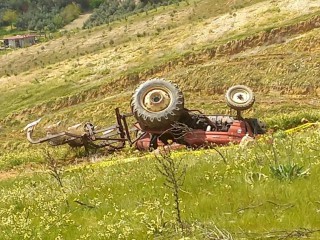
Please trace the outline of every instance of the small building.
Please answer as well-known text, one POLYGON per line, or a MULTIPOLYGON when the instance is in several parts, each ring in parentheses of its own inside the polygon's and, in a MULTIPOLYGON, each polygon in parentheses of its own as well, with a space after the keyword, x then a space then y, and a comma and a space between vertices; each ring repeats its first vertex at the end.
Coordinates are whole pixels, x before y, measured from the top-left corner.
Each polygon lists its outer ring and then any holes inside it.
POLYGON ((19 35, 15 36, 6 38, 3 39, 5 48, 6 47, 17 48, 29 47, 27 46, 34 45, 36 42, 36 35, 19 35))

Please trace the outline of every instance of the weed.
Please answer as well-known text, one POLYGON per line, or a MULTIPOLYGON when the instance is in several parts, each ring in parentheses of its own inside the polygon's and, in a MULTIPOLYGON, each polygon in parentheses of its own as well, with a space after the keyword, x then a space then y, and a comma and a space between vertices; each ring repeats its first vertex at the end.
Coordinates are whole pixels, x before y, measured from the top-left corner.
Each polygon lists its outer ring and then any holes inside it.
POLYGON ((270 166, 270 169, 272 176, 280 180, 287 180, 291 181, 298 178, 302 178, 307 176, 311 173, 309 171, 310 169, 309 168, 305 170, 303 166, 299 166, 298 164, 294 163, 290 163, 288 164, 281 164, 274 166, 270 166))
POLYGON ((202 234, 204 239, 224 240, 232 240, 234 239, 231 233, 230 234, 227 230, 219 228, 218 226, 214 225, 214 226, 209 228, 207 227, 205 228, 204 226, 202 229, 202 234))
POLYGON ((44 156, 46 160, 46 165, 50 175, 56 180, 65 199, 66 206, 69 208, 70 206, 68 199, 66 198, 67 192, 65 191, 65 187, 63 183, 64 166, 66 163, 65 161, 68 154, 68 152, 66 152, 64 156, 63 155, 62 160, 58 160, 55 156, 54 158, 52 151, 51 153, 47 148, 43 150, 44 152, 44 156))
POLYGON ((181 188, 183 185, 186 173, 186 166, 181 166, 182 159, 174 160, 171 156, 170 149, 169 148, 165 149, 159 150, 160 156, 155 154, 155 158, 158 164, 156 166, 158 171, 164 176, 166 181, 164 184, 168 189, 172 190, 174 198, 175 207, 176 220, 182 230, 183 228, 183 224, 181 216, 181 212, 180 203, 181 202, 180 195, 181 188))
MULTIPOLYGON (((62 178, 63 174, 63 166, 62 162, 57 160, 50 151, 47 148, 43 150, 47 165, 50 175, 56 179, 60 187, 63 189, 64 185, 63 184, 62 178)), ((65 159, 65 158, 66 157, 62 158, 65 159)))

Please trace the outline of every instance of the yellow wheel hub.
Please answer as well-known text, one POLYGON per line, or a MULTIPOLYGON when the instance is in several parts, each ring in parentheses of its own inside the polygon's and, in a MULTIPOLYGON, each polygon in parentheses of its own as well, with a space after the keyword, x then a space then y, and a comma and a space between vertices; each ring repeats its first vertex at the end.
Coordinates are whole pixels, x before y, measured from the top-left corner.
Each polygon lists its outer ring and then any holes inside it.
POLYGON ((165 110, 170 104, 171 100, 169 95, 165 90, 161 89, 155 89, 151 91, 150 91, 143 97, 142 101, 144 108, 150 112, 159 112, 165 110))

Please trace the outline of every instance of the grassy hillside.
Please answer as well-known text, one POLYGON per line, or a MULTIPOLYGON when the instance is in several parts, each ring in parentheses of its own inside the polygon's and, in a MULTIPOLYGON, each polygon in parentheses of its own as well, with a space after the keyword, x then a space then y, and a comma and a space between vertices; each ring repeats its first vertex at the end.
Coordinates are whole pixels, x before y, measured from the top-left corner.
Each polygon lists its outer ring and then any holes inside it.
MULTIPOLYGON (((257 94, 257 103, 255 109, 247 114, 270 119, 279 113, 291 113, 298 110, 317 109, 319 104, 317 97, 319 90, 317 85, 319 50, 319 31, 314 23, 318 20, 318 3, 314 1, 306 1, 309 7, 302 7, 294 1, 290 4, 265 1, 242 9, 233 4, 225 5, 204 1, 181 4, 159 9, 146 15, 133 16, 126 22, 120 22, 90 30, 70 33, 54 40, 25 49, 18 50, 2 56, 2 68, 0 106, 1 130, 6 137, 0 139, 9 151, 11 145, 19 146, 17 138, 25 143, 24 136, 19 132, 26 124, 43 116, 42 126, 61 120, 67 125, 91 120, 98 125, 110 125, 114 120, 113 109, 118 106, 124 111, 130 111, 129 104, 131 94, 139 82, 154 77, 165 77, 179 84, 186 95, 187 106, 211 113, 225 112, 223 96, 225 90, 233 84, 248 84, 257 94), (260 21, 253 21, 258 14, 260 21), (200 18, 196 18, 200 13, 205 14, 200 18)), ((241 3, 243 7, 256 2, 249 1, 241 3)))
POLYGON ((84 151, 60 147, 54 150, 43 145, 31 146, 27 141, 22 127, 42 116, 42 120, 36 130, 38 136, 45 134, 44 127, 61 120, 64 127, 89 121, 99 126, 111 126, 115 123, 114 108, 119 106, 123 112, 128 112, 131 94, 139 83, 153 77, 165 77, 180 85, 185 95, 186 106, 191 109, 198 109, 207 113, 228 113, 223 96, 227 88, 235 84, 246 84, 256 92, 256 105, 244 115, 258 117, 267 122, 271 129, 285 129, 299 125, 304 117, 313 123, 319 119, 319 64, 320 56, 319 1, 299 0, 266 1, 258 0, 238 0, 230 1, 190 0, 135 15, 124 20, 91 29, 61 32, 55 39, 34 46, 0 54, 0 147, 0 183, 1 187, 0 214, 2 218, 0 229, 5 239, 57 239, 179 239, 183 237, 194 239, 277 239, 320 238, 318 216, 319 198, 316 187, 318 183, 319 131, 316 127, 289 137, 281 131, 251 147, 244 149, 234 146, 214 150, 180 151, 168 157, 187 165, 186 178, 180 194, 183 228, 176 221, 173 192, 164 186, 165 178, 156 170, 157 162, 153 153, 137 153, 131 147, 117 154, 103 155, 103 151, 89 158, 82 158, 84 151))
MULTIPOLYGON (((1 89, 6 93, 1 96, 1 113, 2 119, 14 112, 19 112, 27 110, 37 105, 49 102, 59 106, 59 101, 65 102, 74 96, 81 96, 82 101, 90 97, 94 99, 112 89, 115 95, 123 90, 123 84, 131 90, 136 86, 138 80, 142 80, 159 75, 166 75, 170 77, 186 65, 202 66, 204 62, 210 63, 212 59, 209 54, 218 47, 233 44, 232 38, 238 37, 251 36, 264 30, 269 32, 271 27, 282 26, 301 20, 311 19, 317 12, 317 8, 310 7, 310 12, 301 12, 299 8, 295 12, 279 4, 280 9, 278 22, 269 19, 268 7, 274 7, 274 3, 267 2, 266 7, 261 3, 251 9, 239 10, 232 16, 232 7, 223 10, 230 12, 217 18, 209 15, 203 19, 193 19, 191 10, 201 8, 202 4, 206 4, 212 7, 212 13, 221 12, 219 5, 211 4, 202 1, 192 6, 174 6, 143 16, 137 16, 129 20, 129 23, 116 23, 112 26, 101 27, 94 30, 82 31, 78 33, 70 33, 53 41, 26 49, 19 50, 6 55, 2 56, 1 89), (264 21, 256 26, 248 27, 255 16, 263 14, 264 21), (248 17, 242 19, 248 12, 252 13, 248 17), (286 17, 290 13, 292 18, 286 17)), ((226 89, 226 85, 221 85, 220 81, 226 78, 225 74, 216 73, 208 73, 209 77, 221 80, 212 87, 221 89, 218 93, 226 89)), ((238 77, 229 81, 247 81, 246 76, 238 77)), ((229 57, 218 59, 223 67, 229 57)), ((270 77, 277 78, 277 73, 271 71, 270 77)), ((288 32, 288 36, 282 36, 283 40, 293 37, 288 32)), ((262 79, 262 82, 269 86, 269 80, 262 79)), ((213 81, 203 81, 203 83, 210 83, 213 81)), ((268 44, 262 41, 259 45, 268 44)), ((288 54, 286 48, 283 54, 288 54)), ((198 82, 193 78, 191 82, 198 82)), ((205 89, 212 88, 205 85, 205 89)), ((313 61, 309 64, 317 64, 313 61)), ((281 69, 284 73, 287 69, 281 69)), ((251 73, 250 69, 247 73, 251 73)))
MULTIPOLYGON (((178 170, 178 174, 186 165, 186 174, 179 198, 183 230, 179 229, 179 225, 176 221, 173 192, 165 186, 166 180, 156 169, 160 167, 152 153, 143 157, 134 157, 124 160, 122 155, 113 156, 112 160, 76 168, 64 167, 66 162, 61 151, 49 150, 51 158, 44 172, 1 181, 1 196, 0 203, 2 220, 0 224, 3 239, 39 238, 50 239, 58 237, 66 239, 179 239, 186 237, 193 239, 297 239, 302 238, 319 239, 319 220, 318 216, 319 198, 317 185, 319 181, 319 128, 302 134, 287 136, 283 134, 274 135, 273 144, 260 142, 255 146, 245 149, 236 146, 219 149, 223 158, 213 150, 187 151, 175 152, 169 157, 182 162, 178 170), (52 174, 59 177, 60 182, 53 178, 52 174), (280 172, 281 166, 289 169, 280 172)), ((159 155, 160 162, 165 160, 159 155)))

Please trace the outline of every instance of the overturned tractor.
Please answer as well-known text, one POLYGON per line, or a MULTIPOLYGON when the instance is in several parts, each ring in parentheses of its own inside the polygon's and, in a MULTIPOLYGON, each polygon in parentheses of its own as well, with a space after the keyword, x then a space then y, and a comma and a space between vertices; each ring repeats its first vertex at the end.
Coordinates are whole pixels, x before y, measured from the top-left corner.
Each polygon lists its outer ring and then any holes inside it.
POLYGON ((73 126, 64 131, 48 131, 45 137, 38 139, 33 139, 33 132, 40 119, 27 125, 25 128, 29 142, 35 144, 46 142, 54 146, 68 144, 73 147, 98 148, 105 148, 109 151, 121 149, 127 145, 134 146, 140 150, 146 150, 155 149, 160 146, 168 145, 173 142, 179 145, 184 145, 188 147, 199 147, 217 145, 224 145, 230 143, 240 143, 244 136, 249 136, 253 138, 260 134, 265 133, 265 124, 255 118, 242 118, 242 111, 251 108, 255 101, 254 95, 251 89, 242 85, 237 85, 228 89, 225 96, 226 100, 228 106, 237 112, 236 116, 224 115, 206 115, 197 110, 188 110, 184 105, 184 95, 177 85, 163 79, 156 78, 147 81, 141 84, 135 91, 131 100, 131 105, 132 113, 126 114, 122 114, 118 108, 115 108, 116 122, 113 126, 97 129, 93 123, 86 123, 81 131, 76 130, 81 126, 79 125, 73 126), (126 118, 134 116, 136 122, 130 127, 126 118))

